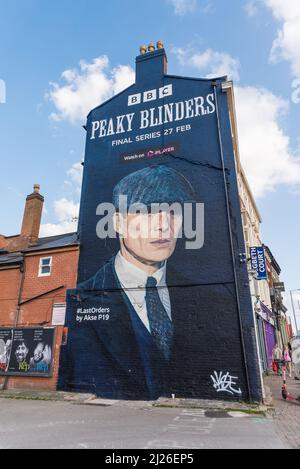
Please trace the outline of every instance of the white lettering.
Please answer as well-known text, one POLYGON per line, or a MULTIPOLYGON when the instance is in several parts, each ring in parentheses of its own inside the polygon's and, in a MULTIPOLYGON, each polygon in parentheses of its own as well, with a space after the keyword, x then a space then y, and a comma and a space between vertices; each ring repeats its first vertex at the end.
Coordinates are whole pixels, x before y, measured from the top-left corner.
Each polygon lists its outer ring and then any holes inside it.
POLYGON ((107 132, 107 136, 111 136, 115 134, 114 129, 114 123, 112 118, 111 120, 110 118, 107 132))
POLYGON ((141 111, 141 124, 140 129, 145 129, 149 127, 149 111, 145 110, 143 111, 141 111))
POLYGON ((123 123, 125 116, 126 115, 121 115, 123 116, 118 116, 117 119, 117 127, 116 134, 120 134, 125 132, 124 125, 123 127, 123 123))
POLYGON ((103 120, 101 121, 100 122, 100 129, 99 138, 102 138, 106 136, 106 130, 107 124, 107 120, 103 120))
POLYGON ((186 106, 186 117, 187 119, 195 117, 194 116, 194 108, 193 110, 194 104, 194 100, 192 99, 185 102, 186 106))
POLYGON ((162 99, 173 95, 173 85, 171 84, 169 85, 168 85, 159 89, 159 99, 162 99))
POLYGON ((173 122, 173 111, 174 103, 172 103, 164 106, 165 116, 164 123, 166 124, 170 122, 173 122))
POLYGON ((136 105, 141 103, 141 93, 133 95, 132 95, 128 97, 128 106, 131 106, 136 105))
POLYGON ((144 93, 144 102, 148 102, 153 101, 157 99, 157 92, 154 88, 154 90, 151 90, 144 93))
POLYGON ((195 117, 196 117, 208 114, 207 113, 207 112, 204 108, 204 98, 202 97, 196 97, 195 99, 194 97, 195 105, 195 117))
POLYGON ((133 119, 135 114, 133 113, 129 114, 126 115, 128 126, 128 132, 131 132, 132 130, 132 125, 133 119))
POLYGON ((96 121, 92 122, 92 133, 91 140, 95 139, 96 138, 95 135, 96 131, 98 131, 100 127, 100 123, 99 121, 96 121))
POLYGON ((208 104, 209 104, 210 108, 207 109, 207 113, 210 114, 211 114, 215 113, 216 109, 216 107, 214 101, 215 99, 214 94, 209 94, 206 99, 208 104))
POLYGON ((176 117, 175 121, 180 121, 184 119, 185 117, 185 111, 184 102, 178 102, 180 103, 176 103, 176 117))
MULTIPOLYGON (((158 127, 168 123, 179 122, 188 119, 198 118, 215 113, 216 109, 214 94, 212 93, 204 97, 202 96, 195 97, 187 100, 174 103, 169 103, 149 109, 143 110, 139 112, 140 121, 139 128, 141 130, 158 127)), ((139 129, 134 127, 136 113, 124 114, 110 118, 92 122, 91 127, 91 140, 108 136, 112 136, 134 131, 139 129)), ((153 90, 144 93, 146 101, 151 101, 157 97, 157 90, 153 90)), ((161 88, 161 94, 165 89, 165 93, 171 93, 172 87, 161 88)), ((188 127, 178 127, 176 132, 190 130, 188 127)), ((114 140, 113 146, 118 146, 121 140, 114 140)), ((131 143, 131 141, 128 137, 128 142, 131 143)), ((126 144, 126 139, 123 140, 126 144)))

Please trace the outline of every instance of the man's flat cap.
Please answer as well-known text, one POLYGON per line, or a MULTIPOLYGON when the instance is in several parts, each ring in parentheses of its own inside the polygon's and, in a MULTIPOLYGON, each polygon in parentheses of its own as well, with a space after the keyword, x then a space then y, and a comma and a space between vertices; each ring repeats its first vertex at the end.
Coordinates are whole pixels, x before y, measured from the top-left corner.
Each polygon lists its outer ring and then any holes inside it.
POLYGON ((192 186, 188 180, 180 173, 166 166, 162 165, 158 166, 157 165, 148 167, 133 173, 127 176, 118 183, 113 192, 113 203, 117 209, 120 209, 120 196, 127 196, 127 208, 133 207, 139 204, 142 204, 148 207, 152 204, 159 204, 168 203, 166 204, 195 202, 195 194, 192 186))

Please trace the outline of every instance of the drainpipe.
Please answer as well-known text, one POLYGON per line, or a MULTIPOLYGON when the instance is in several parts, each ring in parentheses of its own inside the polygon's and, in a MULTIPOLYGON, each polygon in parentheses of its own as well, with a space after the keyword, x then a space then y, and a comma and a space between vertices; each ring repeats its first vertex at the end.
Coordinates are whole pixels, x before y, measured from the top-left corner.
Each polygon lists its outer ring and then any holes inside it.
POLYGON ((21 273, 21 279, 18 297, 18 301, 16 314, 15 316, 14 327, 16 328, 18 325, 20 316, 21 308, 21 304, 23 292, 25 277, 25 263, 23 258, 23 262, 20 269, 21 273))

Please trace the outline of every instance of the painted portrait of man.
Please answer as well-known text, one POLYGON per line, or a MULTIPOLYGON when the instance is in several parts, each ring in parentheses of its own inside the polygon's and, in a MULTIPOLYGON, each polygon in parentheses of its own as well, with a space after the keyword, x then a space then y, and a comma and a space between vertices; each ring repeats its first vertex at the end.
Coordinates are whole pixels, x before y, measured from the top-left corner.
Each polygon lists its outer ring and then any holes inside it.
POLYGON ((116 184, 113 190, 113 203, 115 210, 113 217, 113 225, 118 238, 119 248, 99 269, 91 278, 79 284, 76 290, 71 290, 68 297, 69 321, 69 332, 67 354, 63 357, 67 365, 61 376, 60 387, 92 392, 103 398, 118 399, 155 400, 163 396, 197 397, 201 386, 203 395, 209 394, 211 365, 206 357, 215 355, 217 363, 223 363, 224 357, 216 355, 214 338, 217 330, 219 335, 226 342, 233 331, 226 328, 226 322, 234 300, 234 293, 231 286, 212 284, 196 285, 185 277, 185 272, 191 273, 191 267, 185 261, 186 245, 179 238, 184 237, 185 221, 183 208, 198 203, 193 187, 183 174, 166 165, 154 165, 129 174, 116 184), (179 243, 181 243, 179 256, 173 261, 179 243))
POLYGON ((185 204, 194 202, 194 192, 190 183, 179 172, 164 166, 152 166, 131 174, 120 181, 114 189, 113 196, 113 203, 116 210, 114 217, 114 228, 119 237, 120 249, 116 255, 89 280, 79 285, 80 290, 93 291, 102 290, 104 277, 107 273, 107 267, 111 264, 117 287, 125 292, 128 300, 143 325, 152 335, 159 349, 163 350, 165 355, 169 354, 167 349, 172 336, 172 315, 167 280, 167 263, 174 253, 178 239, 182 232, 183 212, 181 207, 185 204), (126 196, 126 207, 120 207, 121 198, 126 196), (166 337, 162 336, 160 328, 166 328, 166 337))
POLYGON ((72 356, 79 355, 83 347, 85 359, 74 361, 72 382, 93 382, 97 393, 105 396, 121 398, 140 398, 155 399, 161 395, 170 394, 172 388, 171 383, 177 373, 181 373, 178 363, 179 340, 189 326, 188 313, 183 316, 180 306, 187 292, 180 291, 180 302, 177 298, 179 292, 175 287, 180 272, 176 271, 176 280, 169 262, 175 252, 178 239, 182 232, 184 204, 194 204, 195 195, 192 185, 182 174, 166 166, 162 165, 149 167, 130 174, 121 180, 113 189, 113 203, 115 208, 114 227, 119 239, 119 251, 88 280, 78 285, 74 297, 83 299, 83 308, 89 310, 97 305, 109 313, 109 320, 105 322, 98 321, 81 324, 71 339, 72 348, 76 347, 72 356), (119 206, 125 196, 127 203, 126 208, 119 206))

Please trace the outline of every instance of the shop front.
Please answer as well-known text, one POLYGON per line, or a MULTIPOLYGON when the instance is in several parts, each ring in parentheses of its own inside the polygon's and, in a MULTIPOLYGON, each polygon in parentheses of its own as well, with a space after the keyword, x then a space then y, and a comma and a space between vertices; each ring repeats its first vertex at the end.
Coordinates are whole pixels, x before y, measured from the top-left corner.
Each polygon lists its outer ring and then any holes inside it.
POLYGON ((257 314, 258 337, 259 341, 259 345, 263 370, 266 371, 272 367, 272 355, 274 347, 277 341, 276 338, 276 334, 275 321, 272 313, 267 306, 260 302, 260 310, 257 314))

